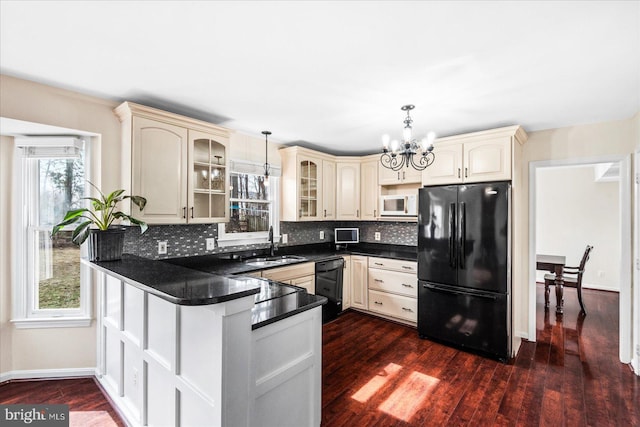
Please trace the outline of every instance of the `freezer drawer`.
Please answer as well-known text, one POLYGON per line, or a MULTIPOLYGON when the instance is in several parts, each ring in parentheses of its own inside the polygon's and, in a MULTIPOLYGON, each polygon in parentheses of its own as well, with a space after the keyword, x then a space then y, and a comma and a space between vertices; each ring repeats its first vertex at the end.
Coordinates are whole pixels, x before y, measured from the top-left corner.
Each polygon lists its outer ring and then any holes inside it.
POLYGON ((490 357, 506 361, 510 356, 510 316, 509 309, 510 303, 508 294, 497 294, 477 292, 469 292, 464 289, 427 283, 419 281, 418 331, 421 338, 429 338, 462 349, 477 352, 490 357))

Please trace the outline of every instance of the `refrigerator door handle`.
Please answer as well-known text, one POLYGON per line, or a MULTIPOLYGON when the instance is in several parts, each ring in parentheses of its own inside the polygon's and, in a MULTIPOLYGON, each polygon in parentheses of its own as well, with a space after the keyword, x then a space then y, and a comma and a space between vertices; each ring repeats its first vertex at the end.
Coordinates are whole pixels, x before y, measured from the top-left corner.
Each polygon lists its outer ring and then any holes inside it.
POLYGON ((459 235, 459 243, 460 253, 459 260, 458 264, 461 269, 465 269, 466 243, 466 206, 465 202, 460 202, 460 215, 459 228, 460 226, 459 235))
POLYGON ((470 296, 484 298, 493 300, 497 300, 497 296, 491 294, 479 293, 471 293, 449 289, 444 289, 434 285, 430 284, 423 284, 423 287, 439 293, 452 294, 466 296, 470 296))
POLYGON ((449 212, 449 224, 450 230, 448 242, 449 246, 448 251, 449 249, 449 264, 452 268, 456 268, 455 239, 456 217, 456 204, 451 202, 449 212))

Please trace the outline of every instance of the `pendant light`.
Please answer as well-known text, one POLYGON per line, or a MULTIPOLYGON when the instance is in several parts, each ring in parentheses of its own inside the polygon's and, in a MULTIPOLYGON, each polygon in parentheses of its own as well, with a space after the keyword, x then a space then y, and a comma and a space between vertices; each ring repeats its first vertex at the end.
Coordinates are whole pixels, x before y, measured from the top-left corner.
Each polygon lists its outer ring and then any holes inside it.
POLYGON ((269 186, 269 178, 270 166, 268 162, 268 137, 271 133, 272 132, 266 130, 261 132, 265 137, 265 154, 264 175, 264 184, 265 186, 269 186))

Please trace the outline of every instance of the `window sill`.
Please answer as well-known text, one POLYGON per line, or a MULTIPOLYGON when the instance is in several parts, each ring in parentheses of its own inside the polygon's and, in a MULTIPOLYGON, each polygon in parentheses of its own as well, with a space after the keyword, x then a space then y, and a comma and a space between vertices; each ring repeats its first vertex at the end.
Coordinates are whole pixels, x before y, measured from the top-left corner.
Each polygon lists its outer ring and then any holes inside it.
POLYGON ((88 317, 45 317, 41 318, 35 318, 15 319, 11 320, 16 329, 66 328, 88 327, 91 326, 92 318, 88 317))

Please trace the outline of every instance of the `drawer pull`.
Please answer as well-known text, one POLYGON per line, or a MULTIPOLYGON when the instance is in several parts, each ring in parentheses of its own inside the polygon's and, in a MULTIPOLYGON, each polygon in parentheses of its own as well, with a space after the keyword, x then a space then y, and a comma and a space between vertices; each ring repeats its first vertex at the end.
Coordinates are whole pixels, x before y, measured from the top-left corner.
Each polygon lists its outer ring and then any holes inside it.
POLYGON ((413 310, 409 308, 402 307, 402 310, 405 311, 409 312, 413 312, 413 310))
POLYGON ((375 282, 383 283, 384 281, 380 279, 374 279, 375 282))
POLYGON ((379 305, 383 305, 383 303, 382 302, 374 301, 374 304, 379 305))
POLYGON ((409 270, 413 270, 413 267, 411 266, 402 266, 403 269, 409 270))
POLYGON ((402 286, 405 287, 409 288, 413 288, 413 286, 408 284, 404 284, 403 282, 402 286))
POLYGON ((381 266, 385 265, 382 263, 374 262, 374 265, 381 266))

